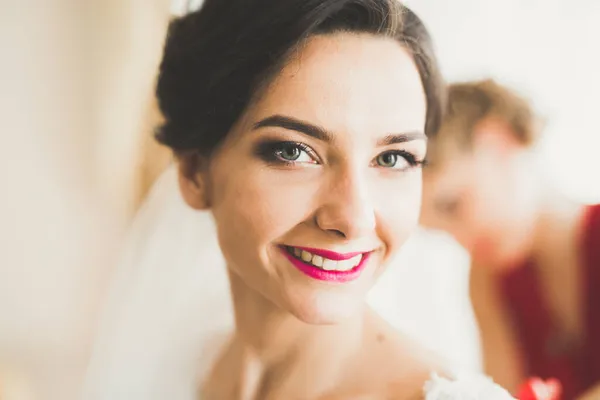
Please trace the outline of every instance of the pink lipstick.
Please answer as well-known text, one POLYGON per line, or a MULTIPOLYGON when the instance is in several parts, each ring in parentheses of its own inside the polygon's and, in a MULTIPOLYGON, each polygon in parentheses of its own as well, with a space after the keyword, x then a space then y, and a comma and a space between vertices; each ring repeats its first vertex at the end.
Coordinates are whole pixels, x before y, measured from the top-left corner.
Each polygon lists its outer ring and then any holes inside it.
POLYGON ((281 246, 281 250, 286 258, 299 270, 311 278, 328 282, 342 283, 351 281, 358 278, 366 266, 370 252, 339 253, 322 249, 281 246), (349 269, 344 270, 334 269, 326 269, 313 264, 338 263, 347 262, 344 267, 348 267, 348 260, 359 257, 357 264, 349 269), (311 261, 306 261, 297 254, 302 251, 311 253, 312 257, 311 261), (321 258, 318 262, 313 258, 321 258))

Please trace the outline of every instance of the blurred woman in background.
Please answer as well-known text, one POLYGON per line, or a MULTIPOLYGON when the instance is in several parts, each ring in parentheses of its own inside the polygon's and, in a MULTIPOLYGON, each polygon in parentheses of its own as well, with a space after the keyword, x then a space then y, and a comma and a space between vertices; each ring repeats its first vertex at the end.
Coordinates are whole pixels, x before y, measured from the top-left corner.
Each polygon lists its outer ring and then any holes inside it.
POLYGON ((572 399, 591 389, 600 379, 600 313, 593 308, 600 306, 600 206, 588 206, 576 203, 554 190, 536 167, 534 152, 541 126, 527 101, 512 91, 490 80, 453 84, 449 89, 448 114, 437 137, 429 148, 430 167, 426 173, 423 218, 425 225, 449 231, 472 255, 471 295, 481 334, 486 372, 504 386, 516 390, 526 375, 560 379, 565 399, 572 399))

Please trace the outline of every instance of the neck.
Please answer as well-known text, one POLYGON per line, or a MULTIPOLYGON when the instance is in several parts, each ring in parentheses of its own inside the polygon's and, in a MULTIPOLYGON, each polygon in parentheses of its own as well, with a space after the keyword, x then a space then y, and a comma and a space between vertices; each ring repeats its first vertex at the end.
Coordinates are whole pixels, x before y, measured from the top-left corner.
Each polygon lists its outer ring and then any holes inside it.
MULTIPOLYGON (((235 357, 239 360, 243 376, 247 375, 243 370, 254 369, 253 375, 257 381, 270 381, 270 375, 275 375, 277 371, 288 371, 300 368, 310 375, 311 384, 317 391, 319 386, 326 386, 332 382, 332 375, 341 370, 345 363, 361 346, 363 323, 368 311, 358 313, 355 317, 334 325, 313 325, 304 323, 288 312, 280 308, 255 290, 249 287, 233 272, 229 272, 236 325, 235 341, 235 357), (310 368, 301 368, 308 364, 310 368)), ((264 388, 264 384, 258 384, 264 388)))
POLYGON ((535 228, 532 252, 534 257, 541 260, 549 260, 556 259, 557 255, 567 255, 577 250, 576 247, 579 239, 579 235, 584 207, 553 188, 550 184, 546 184, 541 186, 537 216, 537 222, 535 228))

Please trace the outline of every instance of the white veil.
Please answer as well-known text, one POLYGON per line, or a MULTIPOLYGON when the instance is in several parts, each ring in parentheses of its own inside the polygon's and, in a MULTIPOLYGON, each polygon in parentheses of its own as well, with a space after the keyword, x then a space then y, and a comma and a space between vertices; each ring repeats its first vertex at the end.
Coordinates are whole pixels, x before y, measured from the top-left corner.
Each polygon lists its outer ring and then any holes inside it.
MULTIPOLYGON (((158 180, 133 225, 114 278, 99 325, 84 390, 86 400, 142 400, 159 399, 190 400, 194 398, 198 382, 234 324, 224 263, 216 239, 213 222, 209 213, 195 211, 185 205, 179 193, 175 167, 171 166, 158 180)), ((478 367, 476 336, 466 290, 467 258, 451 241, 428 232, 419 231, 409 242, 370 294, 369 303, 396 327, 415 337, 428 347, 442 354, 457 368, 473 369, 478 367)))
POLYGON ((115 274, 98 328, 84 390, 84 399, 128 400, 141 399, 193 399, 197 374, 202 374, 203 360, 212 358, 217 346, 206 345, 214 337, 221 337, 232 327, 232 316, 228 293, 228 284, 224 266, 217 244, 212 221, 208 213, 197 212, 186 206, 179 194, 175 166, 170 166, 157 181, 134 222, 115 274))

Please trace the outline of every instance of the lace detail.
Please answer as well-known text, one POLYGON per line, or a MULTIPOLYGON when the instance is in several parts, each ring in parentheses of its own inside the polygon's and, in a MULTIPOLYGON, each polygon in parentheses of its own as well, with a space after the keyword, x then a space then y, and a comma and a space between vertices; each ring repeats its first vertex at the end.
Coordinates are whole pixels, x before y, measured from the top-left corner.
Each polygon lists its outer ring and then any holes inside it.
POLYGON ((431 378, 425 385, 424 390, 425 400, 516 400, 505 389, 495 383, 490 379, 482 375, 468 374, 458 375, 457 378, 452 380, 441 377, 434 373, 431 378))

